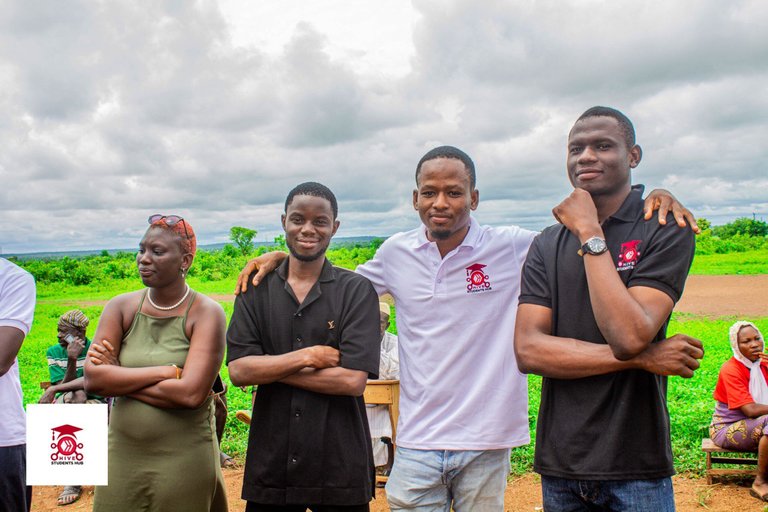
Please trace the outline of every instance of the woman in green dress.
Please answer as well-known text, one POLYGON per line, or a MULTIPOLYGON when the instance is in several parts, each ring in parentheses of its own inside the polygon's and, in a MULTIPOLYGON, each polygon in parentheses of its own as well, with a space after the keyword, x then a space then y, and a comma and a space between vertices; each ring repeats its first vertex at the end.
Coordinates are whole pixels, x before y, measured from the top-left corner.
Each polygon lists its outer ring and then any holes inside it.
POLYGON ((185 220, 177 216, 152 215, 149 219, 150 226, 141 241, 137 257, 138 271, 146 289, 120 295, 109 301, 103 310, 85 366, 85 387, 88 392, 117 397, 111 413, 109 432, 109 485, 96 487, 93 511, 219 512, 228 510, 219 461, 211 388, 223 358, 225 342, 225 314, 218 303, 191 290, 185 280, 196 250, 195 232, 185 220))

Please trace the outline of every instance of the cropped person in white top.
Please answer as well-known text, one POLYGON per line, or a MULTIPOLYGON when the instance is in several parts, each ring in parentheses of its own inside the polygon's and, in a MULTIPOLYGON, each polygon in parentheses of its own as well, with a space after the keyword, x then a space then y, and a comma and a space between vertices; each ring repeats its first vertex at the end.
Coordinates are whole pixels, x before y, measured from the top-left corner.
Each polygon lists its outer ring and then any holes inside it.
POLYGON ((26 445, 25 416, 17 355, 33 321, 35 302, 35 285, 33 277, 27 272, 4 258, 0 258, 0 512, 10 512, 29 511, 31 504, 31 487, 26 486, 26 445))

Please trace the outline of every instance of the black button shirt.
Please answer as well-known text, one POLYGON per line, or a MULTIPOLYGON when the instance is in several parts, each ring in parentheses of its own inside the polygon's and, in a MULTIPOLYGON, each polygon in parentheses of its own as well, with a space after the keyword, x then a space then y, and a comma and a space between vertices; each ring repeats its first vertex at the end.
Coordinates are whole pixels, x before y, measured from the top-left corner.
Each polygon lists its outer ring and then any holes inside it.
MULTIPOLYGON (((664 478, 674 473, 670 443, 669 418, 666 403, 667 378, 640 370, 629 370, 579 379, 543 379, 537 433, 534 469, 542 475, 589 480, 616 480, 664 478)), ((642 186, 634 187, 618 211, 602 224, 609 250, 620 278, 627 287, 640 286, 655 288, 667 294, 676 303, 680 298, 695 249, 694 236, 690 228, 679 228, 670 213, 665 226, 660 225, 655 215, 650 221, 643 220, 642 186)), ((534 240, 524 265, 520 302, 544 306, 552 309, 552 335, 606 344, 594 318, 583 260, 577 252, 582 244, 565 226, 555 225, 546 229, 534 240)), ((652 341, 656 342, 665 338, 668 319, 652 341)))
MULTIPOLYGON (((250 431, 242 496, 244 500, 273 505, 295 504, 355 505, 368 503, 373 495, 373 461, 368 424, 362 397, 321 394, 277 383, 258 386, 250 431)), ((237 297, 227 334, 227 363, 245 356, 278 355, 314 345, 328 345, 340 350, 342 368, 366 371, 372 379, 378 375, 380 344, 378 298, 369 280, 350 271, 334 267, 326 260, 320 278, 300 305, 287 282, 288 263, 287 259, 257 287, 251 287, 237 297)))

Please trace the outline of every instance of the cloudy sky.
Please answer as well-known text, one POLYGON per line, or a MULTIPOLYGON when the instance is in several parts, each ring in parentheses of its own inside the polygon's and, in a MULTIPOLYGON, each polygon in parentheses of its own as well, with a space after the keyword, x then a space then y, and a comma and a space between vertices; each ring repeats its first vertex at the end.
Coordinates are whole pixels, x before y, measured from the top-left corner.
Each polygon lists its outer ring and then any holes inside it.
POLYGON ((476 217, 483 223, 541 228, 553 222, 549 209, 570 191, 564 169, 566 133, 583 110, 598 104, 617 107, 633 119, 645 155, 634 181, 671 189, 697 214, 720 224, 742 215, 768 218, 768 1, 598 1, 354 0, 342 1, 154 0, 96 1, 3 0, 0 15, 0 245, 1 253, 136 247, 150 213, 177 213, 189 219, 203 244, 225 241, 233 224, 258 229, 260 241, 277 236, 284 196, 297 183, 313 179, 329 185, 340 199, 341 236, 387 235, 416 226, 418 218, 411 205, 414 166, 424 152, 438 144, 458 145, 476 161, 481 202, 476 217))

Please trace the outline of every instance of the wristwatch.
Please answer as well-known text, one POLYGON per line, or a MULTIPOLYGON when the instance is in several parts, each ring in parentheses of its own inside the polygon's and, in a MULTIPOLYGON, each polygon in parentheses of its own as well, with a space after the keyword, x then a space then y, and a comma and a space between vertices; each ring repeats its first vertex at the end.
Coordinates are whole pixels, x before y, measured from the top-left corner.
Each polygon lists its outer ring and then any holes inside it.
POLYGON ((595 236, 588 239, 577 253, 581 256, 584 256, 585 254, 598 255, 603 253, 608 250, 605 239, 595 236))

